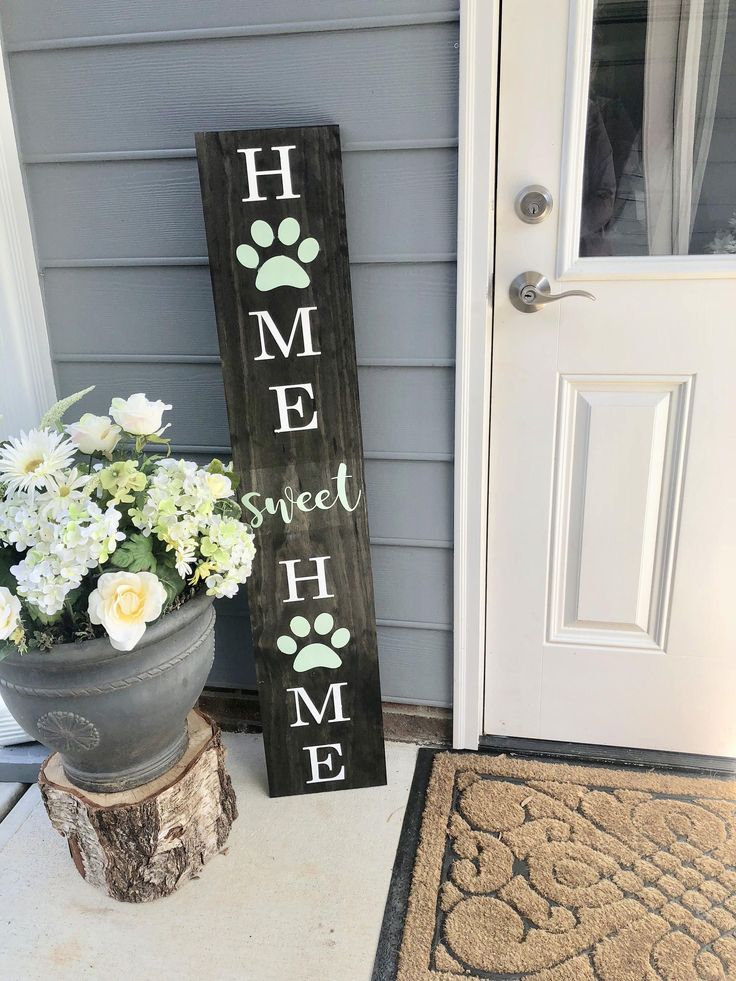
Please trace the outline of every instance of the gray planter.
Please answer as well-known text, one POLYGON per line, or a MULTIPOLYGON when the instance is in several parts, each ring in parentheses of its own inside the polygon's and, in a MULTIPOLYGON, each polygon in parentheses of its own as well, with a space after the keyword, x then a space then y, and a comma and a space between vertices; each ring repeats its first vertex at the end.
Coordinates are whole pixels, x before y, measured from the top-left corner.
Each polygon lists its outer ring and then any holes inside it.
POLYGON ((0 661, 0 693, 13 716, 25 731, 61 755, 65 773, 81 789, 105 793, 129 790, 157 777, 176 763, 187 747, 186 718, 204 687, 214 656, 214 611, 211 597, 202 594, 148 627, 140 644, 131 652, 115 651, 106 638, 57 646, 50 652, 14 653, 0 661))

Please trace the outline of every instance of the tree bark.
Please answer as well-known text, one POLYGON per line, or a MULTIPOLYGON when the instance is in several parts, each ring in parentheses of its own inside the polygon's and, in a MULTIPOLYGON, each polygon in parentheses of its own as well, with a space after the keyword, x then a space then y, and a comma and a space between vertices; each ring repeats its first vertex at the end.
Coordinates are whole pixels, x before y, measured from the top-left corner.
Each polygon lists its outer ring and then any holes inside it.
POLYGON ((64 773, 58 753, 48 758, 40 770, 39 783, 44 803, 53 827, 66 838, 73 862, 84 879, 118 901, 145 902, 171 894, 181 883, 197 875, 205 863, 223 847, 237 814, 235 794, 224 766, 225 753, 217 725, 195 709, 188 717, 189 747, 180 762, 156 780, 125 793, 93 794, 75 787, 64 773))

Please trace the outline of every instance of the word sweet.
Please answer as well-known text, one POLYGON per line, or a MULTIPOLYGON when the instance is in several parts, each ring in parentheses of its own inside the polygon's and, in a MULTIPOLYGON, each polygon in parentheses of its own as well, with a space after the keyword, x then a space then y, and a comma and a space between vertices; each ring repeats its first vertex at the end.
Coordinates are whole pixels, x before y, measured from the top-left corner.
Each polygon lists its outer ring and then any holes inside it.
POLYGON ((358 507, 362 497, 362 489, 358 489, 355 500, 351 501, 347 487, 348 480, 353 479, 348 473, 346 463, 340 463, 336 477, 329 478, 337 484, 335 488, 328 487, 317 491, 302 491, 298 493, 289 485, 284 486, 281 498, 266 497, 262 508, 255 505, 264 497, 259 491, 248 492, 240 499, 247 513, 253 516, 249 523, 252 528, 259 528, 263 523, 265 515, 279 515, 286 526, 292 522, 296 510, 306 513, 316 510, 329 510, 339 504, 345 511, 352 512, 358 507))

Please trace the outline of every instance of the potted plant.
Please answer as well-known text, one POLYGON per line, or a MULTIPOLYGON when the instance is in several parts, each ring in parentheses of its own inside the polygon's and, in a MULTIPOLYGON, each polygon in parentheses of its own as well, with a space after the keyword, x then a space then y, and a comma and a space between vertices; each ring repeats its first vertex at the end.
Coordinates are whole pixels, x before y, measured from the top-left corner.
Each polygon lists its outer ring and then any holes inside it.
POLYGON ((214 656, 214 598, 234 596, 250 573, 255 547, 235 496, 236 480, 230 468, 215 459, 206 467, 172 456, 161 417, 171 406, 139 394, 113 399, 107 416, 84 414, 75 424, 62 425, 64 413, 91 388, 54 405, 37 428, 0 444, 0 694, 21 728, 61 754, 66 775, 80 788, 103 793, 129 790, 161 775, 183 755, 187 745, 186 718, 202 691, 214 656), (161 453, 147 453, 153 443, 161 453))

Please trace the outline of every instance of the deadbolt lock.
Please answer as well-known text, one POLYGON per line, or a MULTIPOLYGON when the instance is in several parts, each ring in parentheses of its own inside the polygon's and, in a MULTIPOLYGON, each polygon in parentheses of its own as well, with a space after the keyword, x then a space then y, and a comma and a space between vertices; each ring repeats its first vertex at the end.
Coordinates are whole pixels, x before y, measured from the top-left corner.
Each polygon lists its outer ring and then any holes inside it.
POLYGON ((515 200, 515 210, 517 215, 523 222, 531 224, 539 223, 547 217, 552 209, 553 199, 548 189, 540 185, 531 185, 522 189, 515 200))

